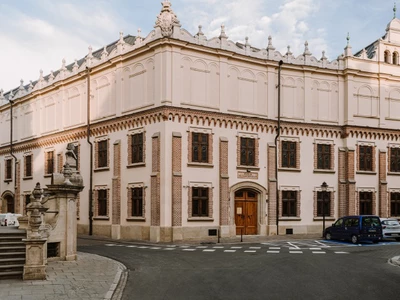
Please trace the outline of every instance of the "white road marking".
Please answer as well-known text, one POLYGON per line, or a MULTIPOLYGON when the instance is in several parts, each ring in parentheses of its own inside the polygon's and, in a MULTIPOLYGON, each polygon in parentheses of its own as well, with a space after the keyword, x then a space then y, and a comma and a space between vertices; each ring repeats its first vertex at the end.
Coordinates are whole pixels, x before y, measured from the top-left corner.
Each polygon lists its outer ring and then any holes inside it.
POLYGON ((215 246, 212 248, 217 249, 222 249, 225 247, 221 246, 215 246))
POLYGON ((163 250, 175 250, 177 248, 163 248, 163 250))
MULTIPOLYGON (((296 249, 300 249, 301 248, 297 246, 290 242, 287 242, 290 246, 296 249)), ((290 248, 289 247, 289 249, 290 249, 290 248)))
POLYGON ((337 251, 333 253, 340 254, 349 254, 349 252, 337 251))
POLYGON ((294 254, 301 254, 304 252, 302 251, 289 251, 289 253, 294 254))
POLYGON ((235 250, 224 250, 224 252, 227 252, 232 253, 237 251, 235 250))
POLYGON ((261 249, 261 247, 249 247, 249 249, 261 249))
POLYGON ((232 246, 231 249, 242 249, 242 247, 240 246, 232 246))
POLYGON ((298 250, 301 248, 297 247, 298 248, 293 247, 289 247, 289 250, 298 250))
POLYGON ((255 250, 246 250, 243 252, 250 253, 254 253, 257 251, 255 250))
POLYGON ((267 253, 279 254, 280 252, 281 251, 273 250, 268 250, 267 253))
POLYGON ((150 247, 146 246, 139 246, 141 247, 136 247, 140 249, 146 249, 150 247))
POLYGON ((105 246, 115 246, 117 244, 105 244, 105 246))
POLYGON ((196 249, 190 248, 186 248, 182 249, 182 251, 196 251, 196 249))
POLYGON ((321 248, 308 248, 311 250, 321 250, 321 248))
POLYGON ((151 247, 150 249, 156 250, 161 249, 161 247, 151 247))
POLYGON ((202 249, 209 248, 206 246, 198 246, 195 248, 202 249))
POLYGON ((312 251, 313 254, 326 254, 326 252, 324 251, 312 251))
POLYGON ((125 247, 131 248, 135 248, 138 247, 134 245, 130 245, 125 247))
POLYGON ((324 247, 330 247, 330 246, 326 244, 316 240, 314 241, 318 244, 319 244, 324 247))
POLYGON ((280 247, 269 247, 269 249, 274 250, 279 250, 282 248, 280 247))
POLYGON ((214 249, 204 249, 203 252, 213 252, 216 250, 214 249))

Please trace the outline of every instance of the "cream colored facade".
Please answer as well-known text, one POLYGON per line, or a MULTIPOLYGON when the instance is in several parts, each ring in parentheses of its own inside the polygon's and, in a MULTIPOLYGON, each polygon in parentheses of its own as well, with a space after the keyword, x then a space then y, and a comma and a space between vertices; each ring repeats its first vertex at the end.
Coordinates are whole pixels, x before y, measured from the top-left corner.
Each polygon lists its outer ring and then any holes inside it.
POLYGON ((304 53, 297 55, 275 51, 271 38, 266 49, 254 49, 249 43, 239 44, 229 40, 223 26, 219 37, 207 39, 200 30, 194 35, 182 28, 168 1, 164 2, 154 30, 145 37, 121 36, 117 42, 95 52, 90 49, 85 58, 70 65, 63 64, 59 71, 43 76, 33 83, 0 95, 2 102, 0 109, 0 177, 1 211, 24 212, 25 196, 29 195, 37 182, 44 186, 50 183, 51 177, 47 170, 47 152, 54 152, 54 172, 60 172, 67 143, 75 143, 78 147, 78 167, 86 185, 78 202, 78 232, 87 234, 92 226, 93 234, 125 239, 164 241, 211 238, 209 229, 220 229, 220 236, 233 236, 239 233, 238 218, 255 219, 256 227, 243 226, 249 233, 261 235, 319 233, 322 229, 322 216, 317 204, 323 182, 328 183, 329 210, 325 217, 328 224, 341 215, 365 213, 371 203, 370 213, 382 216, 400 217, 400 153, 395 150, 400 148, 400 69, 398 55, 400 48, 400 20, 395 18, 388 25, 385 36, 354 55, 349 42, 338 59, 329 61, 324 55, 319 59, 312 55, 306 42, 304 53), (283 62, 281 69, 281 134, 278 141, 278 181, 275 175, 275 142, 278 114, 278 83, 279 61, 283 62), (198 162, 193 160, 193 134, 207 136, 207 162, 198 162), (196 216, 193 189, 206 189, 208 205, 202 216, 196 216), (131 138, 143 133, 143 161, 132 163, 131 138), (241 164, 241 141, 254 141, 253 164, 241 164), (132 217, 132 192, 135 188, 143 191, 142 215, 132 217), (283 145, 294 145, 295 164, 284 168, 283 145), (318 145, 326 145, 329 167, 319 168, 318 145), (99 168, 99 144, 107 140, 107 165, 99 168), (254 200, 255 206, 239 206, 243 190, 254 200), (12 156, 10 150, 10 104, 8 100, 13 100, 13 133, 12 156), (99 215, 99 194, 107 197, 107 211, 99 215), (92 181, 93 220, 91 225, 89 219, 90 177, 92 181), (26 156, 31 156, 32 176, 26 176, 26 156), (289 195, 295 195, 292 208, 281 200, 289 195), (93 146, 93 171, 90 166, 90 142, 93 146), (276 186, 278 182, 280 201, 276 201, 276 186), (11 160, 11 174, 7 172, 7 160, 11 160))

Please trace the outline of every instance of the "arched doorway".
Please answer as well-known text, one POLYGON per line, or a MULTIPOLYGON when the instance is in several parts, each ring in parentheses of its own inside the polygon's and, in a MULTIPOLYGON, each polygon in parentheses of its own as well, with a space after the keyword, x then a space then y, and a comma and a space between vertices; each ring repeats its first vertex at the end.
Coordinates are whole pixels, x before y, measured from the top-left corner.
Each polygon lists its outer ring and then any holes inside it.
POLYGON ((5 192, 2 197, 3 198, 2 209, 1 209, 3 213, 15 213, 15 203, 13 195, 9 193, 5 192))
POLYGON ((258 193, 252 190, 248 189, 242 189, 235 192, 235 213, 236 235, 255 235, 257 234, 258 198, 258 193))

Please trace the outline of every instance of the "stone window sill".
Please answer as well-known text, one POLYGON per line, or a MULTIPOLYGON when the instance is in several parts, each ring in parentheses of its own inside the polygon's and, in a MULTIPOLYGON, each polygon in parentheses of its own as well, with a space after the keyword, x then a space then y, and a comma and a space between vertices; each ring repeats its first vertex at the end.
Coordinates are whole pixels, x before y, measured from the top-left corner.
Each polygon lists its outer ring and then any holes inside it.
POLYGON ((279 217, 279 221, 301 221, 301 218, 299 217, 279 217))
POLYGON ((192 162, 187 163, 187 166, 190 167, 197 167, 212 168, 214 167, 214 165, 210 163, 193 162, 192 162))
POLYGON ((5 183, 9 183, 12 182, 12 179, 5 179, 4 181, 5 183))
POLYGON ((214 218, 206 217, 191 217, 186 220, 188 221, 214 221, 214 218))
POLYGON ((278 171, 291 172, 301 172, 301 169, 293 168, 285 168, 282 167, 278 168, 278 171))
POLYGON ((111 219, 107 216, 97 216, 92 218, 94 219, 92 220, 107 220, 111 219))
MULTIPOLYGON (((313 221, 323 221, 323 217, 321 216, 317 216, 319 217, 315 217, 314 216, 313 221)), ((325 220, 332 221, 336 220, 335 219, 335 218, 331 216, 327 216, 326 215, 325 220)))
POLYGON ((388 172, 387 175, 400 176, 400 172, 388 172))
POLYGON ((260 169, 259 167, 255 166, 250 166, 240 165, 236 167, 236 169, 247 170, 255 171, 259 171, 260 169))
POLYGON ((51 177, 53 175, 51 174, 44 174, 44 177, 47 178, 51 177))
POLYGON ((102 168, 98 168, 94 169, 94 173, 95 172, 109 171, 111 169, 108 167, 100 167, 102 168))
POLYGON ((24 179, 22 180, 32 180, 33 178, 33 176, 27 176, 22 178, 24 179))
POLYGON ((135 168, 140 167, 144 167, 147 165, 143 162, 139 162, 141 163, 134 163, 127 165, 127 168, 135 168))
POLYGON ((355 173, 357 174, 372 175, 376 175, 378 173, 374 171, 362 171, 360 170, 355 173))
POLYGON ((335 174, 335 170, 327 169, 314 169, 314 171, 312 172, 317 173, 326 173, 335 174))
POLYGON ((143 222, 146 221, 145 217, 130 217, 126 218, 126 221, 133 222, 137 222, 135 221, 139 222, 143 222))

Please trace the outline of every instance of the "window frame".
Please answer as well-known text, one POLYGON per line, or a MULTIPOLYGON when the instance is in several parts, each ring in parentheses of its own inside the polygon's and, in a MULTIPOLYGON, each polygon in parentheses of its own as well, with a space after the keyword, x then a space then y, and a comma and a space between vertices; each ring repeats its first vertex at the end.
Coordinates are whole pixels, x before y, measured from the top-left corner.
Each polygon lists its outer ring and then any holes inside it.
POLYGON ((281 156, 280 154, 281 161, 281 168, 296 169, 297 169, 298 157, 298 152, 297 145, 298 141, 285 140, 281 140, 281 156), (284 146, 289 143, 294 145, 294 149, 286 149, 288 148, 284 146), (290 155, 292 152, 292 157, 294 151, 294 161, 290 161, 290 155), (285 153, 287 157, 287 159, 283 159, 285 158, 285 153))
POLYGON ((369 191, 360 191, 359 190, 358 195, 359 215, 373 215, 374 213, 374 206, 373 208, 374 203, 373 194, 375 192, 369 191), (370 195, 370 199, 367 198, 369 197, 362 197, 367 195, 370 195), (366 208, 364 207, 369 206, 366 208))
POLYGON ((390 191, 390 206, 389 210, 390 214, 389 213, 390 217, 396 217, 400 216, 400 191, 390 191), (392 196, 397 195, 394 197, 392 196), (392 208, 396 207, 395 208, 395 209, 392 208), (397 199, 392 199, 395 198, 397 199), (394 211, 396 212, 393 212, 394 211))
POLYGON ((191 213, 190 217, 196 217, 200 218, 209 217, 209 208, 210 202, 209 204, 210 188, 208 187, 204 187, 192 186, 190 190, 192 203, 191 204, 192 206, 191 213), (204 192, 206 192, 206 196, 199 192, 195 197, 195 191, 204 192), (196 211, 197 213, 194 212, 196 211))
POLYGON ((12 167, 12 163, 13 159, 12 158, 9 158, 5 159, 5 175, 4 180, 5 182, 9 182, 12 181, 13 172, 12 167))
POLYGON ((332 192, 330 191, 317 191, 317 204, 316 211, 317 209, 316 216, 317 217, 323 217, 324 215, 322 209, 324 200, 323 197, 325 197, 325 217, 331 217, 332 213, 332 207, 331 203, 332 199, 332 192))
POLYGON ((47 150, 49 151, 45 151, 45 174, 43 175, 48 176, 49 176, 53 174, 55 171, 55 150, 47 150))
POLYGON ((395 147, 391 146, 393 147, 389 147, 389 172, 394 173, 400 173, 400 147, 395 147), (392 153, 395 152, 397 153, 392 153))
POLYGON ((374 171, 374 146, 372 145, 358 145, 358 169, 359 171, 372 172, 374 171), (366 152, 370 149, 370 153, 366 152))
POLYGON ((256 167, 256 150, 257 146, 256 143, 257 141, 255 137, 240 136, 239 139, 240 150, 239 151, 240 156, 239 159, 239 165, 242 166, 256 167), (251 140, 252 145, 249 145, 249 144, 251 140), (252 157, 251 155, 252 152, 252 157))
POLYGON ((97 206, 96 213, 96 217, 108 217, 108 190, 106 189, 97 189, 96 192, 96 198, 97 206))
POLYGON ((33 155, 31 154, 29 154, 24 156, 24 178, 32 178, 33 174, 32 163, 33 159, 33 155))
POLYGON ((209 141, 210 137, 208 132, 199 132, 193 131, 189 134, 191 134, 191 162, 198 163, 209 163, 209 146, 210 148, 209 141), (195 151, 196 145, 199 150, 197 151, 197 155, 195 155, 195 151), (199 137, 196 142, 195 136, 199 137), (203 147, 205 147, 205 151, 204 152, 203 147), (205 157, 204 159, 203 155, 204 153, 205 157))
POLYGON ((298 199, 298 195, 299 191, 297 190, 282 190, 281 193, 281 217, 298 217, 298 213, 297 209, 298 205, 297 201, 299 201, 298 199), (294 196, 294 198, 291 198, 287 196, 291 194, 295 195, 294 196), (294 210, 294 213, 292 213, 292 210, 294 210))
POLYGON ((332 168, 332 158, 331 160, 332 152, 332 146, 333 145, 329 144, 318 143, 317 146, 317 154, 316 152, 317 158, 317 169, 320 170, 331 170, 332 168))
POLYGON ((131 205, 130 216, 133 217, 144 217, 144 188, 142 187, 130 187, 131 193, 131 205), (140 195, 135 195, 134 191, 140 191, 140 195))

